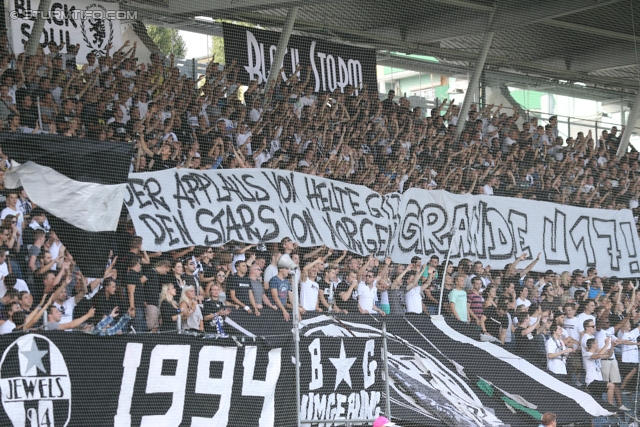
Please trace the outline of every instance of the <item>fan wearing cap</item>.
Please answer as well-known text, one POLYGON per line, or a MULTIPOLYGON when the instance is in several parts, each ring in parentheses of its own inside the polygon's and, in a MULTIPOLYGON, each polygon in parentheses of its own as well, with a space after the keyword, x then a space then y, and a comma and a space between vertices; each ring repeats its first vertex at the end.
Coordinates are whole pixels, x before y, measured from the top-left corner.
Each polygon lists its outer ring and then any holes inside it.
MULTIPOLYGON (((281 311, 286 322, 290 321, 290 315, 287 309, 288 302, 293 301, 291 284, 288 278, 289 274, 289 269, 286 267, 278 267, 278 273, 270 279, 269 284, 271 295, 277 306, 281 311)), ((306 311, 301 307, 299 307, 299 312, 302 316, 306 311)))

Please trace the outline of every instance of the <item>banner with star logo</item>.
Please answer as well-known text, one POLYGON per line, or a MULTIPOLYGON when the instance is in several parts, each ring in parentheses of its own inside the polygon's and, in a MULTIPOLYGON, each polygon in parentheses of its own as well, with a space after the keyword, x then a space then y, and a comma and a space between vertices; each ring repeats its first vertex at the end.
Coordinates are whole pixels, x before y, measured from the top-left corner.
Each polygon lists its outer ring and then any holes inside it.
POLYGON ((301 375, 301 413, 307 420, 346 419, 370 419, 375 417, 386 404, 383 398, 384 386, 383 343, 381 338, 327 338, 303 338, 300 343, 301 375))
MULTIPOLYGON (((237 309, 224 324, 228 338, 171 333, 101 337, 78 332, 13 333, 0 336, 0 427, 129 427, 133 426, 256 427, 292 426, 296 424, 295 363, 291 322, 285 322, 279 312, 265 310, 259 318, 237 309)), ((326 427, 343 425, 345 419, 371 419, 386 411, 385 367, 389 374, 391 417, 398 425, 488 427, 536 425, 543 412, 555 412, 563 425, 610 414, 590 395, 563 383, 520 358, 492 344, 475 341, 451 328, 444 320, 438 322, 423 315, 389 316, 382 318, 357 314, 343 315, 305 314, 300 326, 301 416, 326 427), (383 321, 387 327, 387 352, 384 358, 383 321)))

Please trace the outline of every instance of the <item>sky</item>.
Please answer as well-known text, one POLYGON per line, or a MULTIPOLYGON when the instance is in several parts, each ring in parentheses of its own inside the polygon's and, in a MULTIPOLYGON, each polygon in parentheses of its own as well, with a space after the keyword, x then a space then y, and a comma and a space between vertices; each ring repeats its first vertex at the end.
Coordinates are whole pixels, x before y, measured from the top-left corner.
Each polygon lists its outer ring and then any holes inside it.
POLYGON ((182 36, 186 43, 187 49, 186 59, 196 58, 204 56, 208 54, 211 47, 211 37, 206 35, 184 31, 180 31, 180 35, 182 36))

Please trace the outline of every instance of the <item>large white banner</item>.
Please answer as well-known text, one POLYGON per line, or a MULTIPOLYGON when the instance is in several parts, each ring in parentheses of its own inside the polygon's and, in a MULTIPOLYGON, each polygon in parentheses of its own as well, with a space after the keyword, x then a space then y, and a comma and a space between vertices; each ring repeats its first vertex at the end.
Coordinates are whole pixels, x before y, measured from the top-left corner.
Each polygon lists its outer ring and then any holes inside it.
POLYGON ((477 259, 496 268, 502 268, 526 251, 530 260, 541 254, 536 271, 597 267, 599 275, 628 277, 640 272, 637 256, 640 245, 633 216, 629 210, 616 211, 579 208, 544 202, 489 196, 460 196, 443 191, 409 190, 403 194, 394 193, 381 195, 365 187, 287 171, 240 169, 225 171, 172 170, 130 175, 125 201, 138 234, 142 236, 146 250, 165 251, 196 245, 217 246, 233 240, 249 243, 274 242, 290 236, 302 246, 326 245, 332 248, 380 257, 391 256, 395 262, 408 263, 415 254, 427 259, 433 254, 444 257, 452 244, 451 260, 463 258, 477 259))
MULTIPOLYGON (((43 15, 46 20, 40 41, 47 54, 46 44, 52 40, 59 44, 64 41, 66 46, 80 44, 80 49, 77 57, 80 64, 86 62, 86 54, 93 51, 99 56, 103 56, 109 43, 113 44, 112 53, 121 46, 121 36, 120 19, 135 19, 135 13, 124 11, 120 11, 117 2, 105 3, 88 0, 51 1, 49 11, 43 15)), ((10 31, 10 37, 13 50, 17 54, 24 51, 24 44, 29 39, 34 20, 41 17, 38 11, 40 0, 5 0, 5 6, 7 27, 10 31)))

